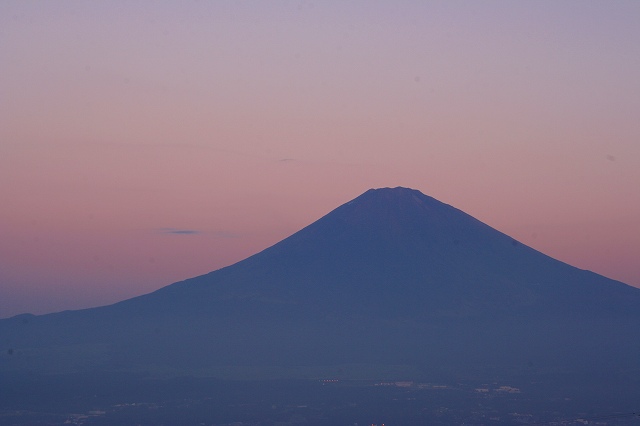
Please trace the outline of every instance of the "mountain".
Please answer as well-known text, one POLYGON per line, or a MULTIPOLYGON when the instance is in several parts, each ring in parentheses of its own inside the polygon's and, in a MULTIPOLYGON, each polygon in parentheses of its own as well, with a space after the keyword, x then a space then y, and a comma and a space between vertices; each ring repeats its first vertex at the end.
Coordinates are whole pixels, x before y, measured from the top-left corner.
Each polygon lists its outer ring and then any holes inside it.
POLYGON ((427 375, 438 372, 525 371, 639 374, 640 362, 640 290, 550 258, 479 221, 457 209, 409 188, 371 189, 279 243, 240 262, 202 276, 175 283, 157 291, 105 307, 37 316, 23 315, 0 321, 0 371, 74 372, 79 371, 142 371, 231 376, 252 372, 274 376, 298 374, 307 378, 330 370, 352 375, 377 377, 394 371, 427 375))

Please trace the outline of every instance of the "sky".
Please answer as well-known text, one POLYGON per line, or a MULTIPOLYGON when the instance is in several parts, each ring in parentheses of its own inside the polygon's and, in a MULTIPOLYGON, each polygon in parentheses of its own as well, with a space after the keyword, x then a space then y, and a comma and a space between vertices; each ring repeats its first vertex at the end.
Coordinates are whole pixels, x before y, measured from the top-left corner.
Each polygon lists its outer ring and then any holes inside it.
POLYGON ((371 188, 403 186, 418 189, 561 261, 640 287, 640 25, 640 1, 548 1, 101 1, 0 1, 0 318, 27 312, 37 314, 109 304, 229 265, 272 245, 371 188))

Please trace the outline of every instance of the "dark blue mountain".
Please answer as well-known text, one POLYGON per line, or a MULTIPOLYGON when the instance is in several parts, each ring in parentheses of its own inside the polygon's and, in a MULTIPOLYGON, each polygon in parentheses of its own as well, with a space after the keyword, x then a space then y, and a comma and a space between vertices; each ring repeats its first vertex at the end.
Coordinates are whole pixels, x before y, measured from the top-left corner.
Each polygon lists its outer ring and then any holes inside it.
POLYGON ((376 375, 399 366, 425 375, 437 371, 527 370, 601 372, 640 371, 640 290, 552 259, 460 211, 410 188, 383 188, 368 191, 268 249, 228 267, 168 286, 155 292, 105 307, 38 316, 23 315, 0 321, 0 370, 50 372, 92 370, 163 371, 215 374, 243 367, 272 372, 277 368, 306 372, 307 376, 329 366, 347 366, 376 375))

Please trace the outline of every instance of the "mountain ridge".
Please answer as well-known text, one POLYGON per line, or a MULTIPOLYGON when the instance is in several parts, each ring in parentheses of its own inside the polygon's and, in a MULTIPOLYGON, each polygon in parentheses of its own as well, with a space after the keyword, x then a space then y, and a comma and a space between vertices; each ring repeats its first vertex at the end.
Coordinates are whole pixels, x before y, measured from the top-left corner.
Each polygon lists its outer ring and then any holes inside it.
POLYGON ((524 366, 532 359, 555 368, 596 368, 591 360, 579 361, 584 350, 599 354, 597 368, 638 368, 640 334, 640 290, 550 258, 449 205, 409 188, 371 189, 276 244, 230 266, 167 286, 151 293, 103 307, 38 316, 22 316, 0 321, 0 350, 14 354, 0 356, 0 370, 99 369, 145 369, 152 365, 184 371, 233 365, 333 365, 342 364, 411 365, 418 369, 447 368, 454 370, 462 365, 487 365, 524 366))
MULTIPOLYGON (((379 262, 373 274, 385 275, 384 269, 390 268, 401 275, 419 263, 442 275, 456 269, 463 269, 458 274, 458 281, 469 282, 476 271, 490 271, 492 265, 480 265, 488 258, 511 259, 523 251, 537 258, 525 266, 531 269, 537 267, 536 263, 547 261, 556 269, 572 268, 571 273, 587 276, 598 275, 588 271, 579 270, 533 249, 500 232, 456 208, 414 190, 399 187, 368 190, 360 196, 340 206, 318 220, 276 244, 227 268, 235 269, 248 263, 254 268, 261 260, 268 263, 274 258, 285 257, 291 265, 303 264, 319 276, 325 275, 329 265, 342 268, 341 273, 347 275, 350 267, 369 258, 387 258, 393 261, 379 262), (402 262, 402 257, 410 259, 414 263, 402 262), (417 244, 429 239, 429 244, 417 244), (474 258, 478 253, 482 256, 480 260, 474 258)), ((205 278, 220 272, 214 271, 201 277, 191 279, 206 282, 205 278)), ((336 281, 336 276, 322 278, 330 282, 336 281)), ((262 274, 267 275, 275 269, 271 266, 262 274)), ((432 286, 439 277, 432 277, 432 286)), ((620 283, 624 289, 631 286, 620 283)))

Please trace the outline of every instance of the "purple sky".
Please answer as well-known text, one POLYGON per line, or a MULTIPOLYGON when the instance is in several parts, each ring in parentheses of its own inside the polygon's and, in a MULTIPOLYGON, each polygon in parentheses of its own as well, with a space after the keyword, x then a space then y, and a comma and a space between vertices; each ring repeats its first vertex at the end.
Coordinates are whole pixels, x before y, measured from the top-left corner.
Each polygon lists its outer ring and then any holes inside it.
POLYGON ((5 0, 0 3, 0 318, 24 312, 40 313, 108 304, 231 264, 282 239, 371 187, 408 186, 458 208, 552 257, 640 287, 640 2, 376 1, 261 2, 80 1, 42 2, 5 0))

